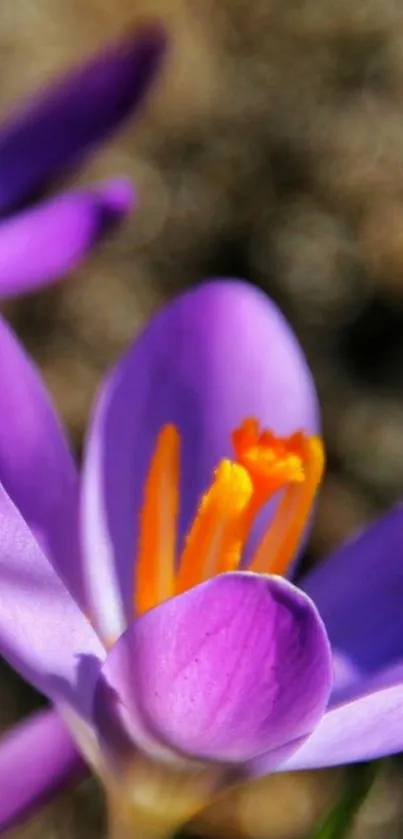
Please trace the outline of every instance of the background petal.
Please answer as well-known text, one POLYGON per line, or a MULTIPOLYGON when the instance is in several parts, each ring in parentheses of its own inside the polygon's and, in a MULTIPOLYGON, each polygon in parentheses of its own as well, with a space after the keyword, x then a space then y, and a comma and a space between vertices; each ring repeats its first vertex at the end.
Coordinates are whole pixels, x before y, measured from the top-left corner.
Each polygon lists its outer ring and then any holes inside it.
POLYGON ((335 657, 335 677, 332 703, 338 703, 362 691, 362 680, 374 678, 385 669, 396 666, 403 662, 403 507, 399 506, 389 512, 317 566, 299 584, 316 604, 326 627, 335 657))
POLYGON ((327 712, 310 738, 281 767, 282 771, 315 768, 364 761, 394 754, 403 750, 403 664, 385 671, 373 680, 363 681, 360 686, 361 694, 354 699, 331 709, 327 712))
POLYGON ((76 598, 83 604, 83 588, 79 557, 78 516, 78 477, 71 454, 46 390, 34 366, 8 325, 0 318, 0 480, 45 551, 59 571, 76 598))
POLYGON ((166 41, 162 28, 156 24, 145 24, 135 28, 132 32, 58 80, 9 119, 0 130, 0 213, 29 196, 56 175, 60 169, 69 166, 113 131, 131 111, 139 106, 158 70, 166 41))
POLYGON ((78 190, 63 195, 0 223, 0 296, 12 295, 31 290, 56 280, 74 268, 102 235, 131 210, 133 194, 129 182, 124 179, 114 179, 95 188, 78 190))
POLYGON ((219 576, 153 609, 134 622, 110 652, 103 668, 95 699, 96 718, 102 720, 102 703, 110 704, 127 722, 128 730, 137 741, 140 728, 163 745, 188 757, 243 764, 264 751, 277 750, 311 732, 323 714, 330 690, 331 678, 331 657, 327 638, 317 612, 307 597, 282 578, 238 572, 219 576))
POLYGON ((105 656, 103 647, 88 621, 41 550, 4 488, 0 484, 0 586, 1 598, 0 621, 0 653, 15 670, 49 698, 64 705, 71 706, 81 716, 88 718, 92 704, 92 695, 100 664, 105 656))
POLYGON ((403 570, 402 555, 403 533, 403 507, 398 506, 339 549, 307 575, 301 582, 302 587, 316 603, 326 627, 333 650, 335 680, 328 711, 312 736, 282 768, 287 769, 311 768, 371 759, 403 750, 403 570))
POLYGON ((78 753, 71 738, 57 713, 51 710, 38 713, 6 733, 0 740, 0 831, 5 831, 27 818, 62 789, 81 780, 86 771, 86 767, 78 753))
POLYGON ((125 626, 119 590, 129 619, 132 612, 133 571, 138 513, 141 504, 145 477, 158 432, 164 423, 173 422, 179 427, 182 439, 181 468, 182 475, 180 529, 182 538, 218 461, 231 453, 230 433, 246 416, 255 415, 265 425, 285 435, 298 428, 317 429, 317 401, 311 376, 300 348, 289 326, 277 308, 265 295, 240 280, 217 280, 203 285, 179 297, 156 316, 107 380, 98 402, 88 438, 84 469, 84 526, 86 549, 86 568, 93 613, 102 634, 117 637, 125 626))

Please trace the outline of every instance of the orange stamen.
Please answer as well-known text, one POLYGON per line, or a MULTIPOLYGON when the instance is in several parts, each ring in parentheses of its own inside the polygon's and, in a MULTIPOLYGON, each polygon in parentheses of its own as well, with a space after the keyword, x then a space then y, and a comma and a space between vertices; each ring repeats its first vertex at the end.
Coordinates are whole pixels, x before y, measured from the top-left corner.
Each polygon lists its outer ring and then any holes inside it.
POLYGON ((317 437, 309 437, 299 434, 290 439, 295 441, 298 435, 298 444, 301 448, 301 465, 303 469, 303 481, 291 482, 285 489, 284 494, 279 503, 273 520, 256 551, 249 566, 252 571, 259 573, 284 574, 295 554, 304 530, 324 469, 324 452, 321 440, 317 437))
POLYGON ((302 460, 303 437, 302 433, 297 433, 288 438, 277 437, 270 431, 265 430, 260 431, 257 421, 252 417, 243 422, 241 426, 232 433, 232 440, 237 461, 245 467, 249 473, 254 485, 255 497, 260 506, 288 483, 300 483, 304 481, 304 472, 302 460))
POLYGON ((176 586, 177 593, 182 592, 215 575, 238 568, 248 527, 248 508, 253 495, 253 485, 247 472, 243 467, 228 460, 223 460, 215 471, 214 482, 203 498, 196 516, 188 534, 182 556, 176 586))
POLYGON ((282 492, 273 520, 252 558, 249 569, 258 573, 284 574, 293 557, 300 541, 324 469, 324 454, 321 439, 298 432, 286 438, 277 437, 270 431, 261 431, 256 419, 247 419, 232 435, 236 461, 224 460, 218 464, 212 484, 203 497, 185 541, 177 576, 175 570, 177 523, 179 508, 179 433, 173 425, 166 425, 160 432, 146 482, 140 525, 139 551, 136 565, 134 606, 137 614, 141 614, 175 594, 182 592, 217 574, 237 569, 241 562, 243 550, 256 516, 273 495, 282 492))
POLYGON ((155 451, 151 463, 145 487, 143 508, 141 512, 139 546, 135 572, 134 603, 136 614, 140 615, 173 595, 175 588, 175 574, 176 535, 179 499, 179 435, 175 425, 166 425, 162 429, 158 437, 155 451))

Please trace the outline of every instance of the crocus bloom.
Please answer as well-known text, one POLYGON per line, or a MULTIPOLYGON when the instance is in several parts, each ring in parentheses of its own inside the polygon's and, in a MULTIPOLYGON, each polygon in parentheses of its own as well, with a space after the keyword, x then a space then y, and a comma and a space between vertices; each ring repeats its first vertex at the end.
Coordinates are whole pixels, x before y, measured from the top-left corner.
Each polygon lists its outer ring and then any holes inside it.
POLYGON ((401 608, 403 516, 399 508, 320 565, 296 587, 286 579, 305 527, 323 466, 315 389, 301 351, 283 316, 264 295, 238 280, 215 280, 182 295, 158 314, 106 379, 97 402, 88 435, 81 481, 39 375, 4 322, 0 331, 0 592, 0 653, 56 706, 8 734, 0 751, 0 820, 5 827, 79 770, 73 740, 104 783, 109 804, 111 836, 168 834, 205 804, 212 794, 231 782, 289 768, 317 767, 377 757, 403 748, 403 612, 401 608))
POLYGON ((0 296, 9 296, 53 282, 75 266, 103 233, 130 210, 133 202, 133 190, 126 178, 113 178, 95 187, 77 188, 31 207, 26 204, 56 176, 81 160, 97 144, 109 136, 140 103, 154 77, 164 50, 165 39, 162 30, 154 25, 143 25, 65 76, 23 106, 0 127, 0 296))

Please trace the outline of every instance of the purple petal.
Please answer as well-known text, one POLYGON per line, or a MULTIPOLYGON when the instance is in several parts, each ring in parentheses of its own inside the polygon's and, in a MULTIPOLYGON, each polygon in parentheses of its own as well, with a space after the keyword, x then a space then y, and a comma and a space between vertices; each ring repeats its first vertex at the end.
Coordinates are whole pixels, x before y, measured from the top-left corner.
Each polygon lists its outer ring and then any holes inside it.
POLYGON ((165 46, 165 34, 160 26, 151 24, 136 27, 132 33, 93 57, 85 64, 71 71, 30 102, 7 122, 0 132, 0 212, 28 196, 64 168, 71 165, 81 156, 103 140, 140 104, 157 72, 165 46))
MULTIPOLYGON (((280 749, 311 732, 324 712, 331 686, 331 659, 328 641, 318 614, 309 599, 290 583, 280 578, 238 572, 219 576, 153 609, 132 624, 108 655, 96 693, 95 706, 98 725, 112 707, 124 717, 129 734, 144 745, 143 733, 175 752, 188 757, 241 764, 264 752, 280 749)), ((113 728, 100 731, 101 738, 106 741, 113 728)))
MULTIPOLYGON (((385 671, 376 678, 361 682, 361 694, 352 700, 330 709, 325 715, 312 735, 300 749, 281 766, 283 771, 314 768, 364 761, 383 757, 403 751, 403 663, 385 671)), ((264 773, 264 760, 260 771, 264 773)))
POLYGON ((104 649, 90 624, 41 550, 4 488, 0 484, 0 586, 1 598, 0 621, 0 654, 28 681, 52 700, 71 707, 85 718, 89 715, 94 687, 100 663, 105 657, 104 649))
POLYGON ((112 373, 103 388, 88 439, 84 471, 84 518, 87 573, 94 617, 102 634, 117 637, 125 627, 122 600, 129 620, 132 612, 133 568, 137 536, 136 529, 146 475, 158 432, 164 423, 173 422, 179 427, 182 439, 181 464, 182 470, 180 536, 184 534, 219 460, 231 453, 230 433, 245 417, 253 415, 278 433, 288 434, 298 428, 313 430, 317 428, 317 402, 312 380, 300 348, 290 328, 275 305, 260 292, 241 281, 217 280, 200 286, 178 298, 155 318, 112 373))
POLYGON ((44 711, 36 714, 21 724, 14 727, 0 739, 0 832, 8 830, 31 815, 61 790, 72 784, 79 782, 86 772, 86 768, 58 714, 54 711, 44 711))
POLYGON ((0 424, 0 480, 27 523, 79 602, 84 606, 84 597, 79 558, 78 519, 78 476, 67 443, 44 386, 34 366, 8 325, 0 318, 0 385, 1 401, 0 424))
POLYGON ((328 712, 311 738, 283 768, 308 768, 369 759, 403 750, 403 575, 402 554, 403 532, 403 507, 397 507, 335 553, 310 573, 302 582, 302 586, 319 608, 332 645, 335 665, 335 682, 328 712))
POLYGON ((398 507, 388 513, 363 532, 336 551, 302 580, 300 585, 316 604, 325 624, 335 657, 335 680, 332 701, 339 703, 361 691, 361 680, 372 678, 385 669, 403 662, 403 568, 402 555, 403 533, 403 507, 398 507))
POLYGON ((75 267, 101 236, 130 211, 133 197, 129 182, 124 179, 116 179, 107 182, 97 188, 77 190, 63 195, 0 223, 0 296, 12 296, 54 282, 75 267))

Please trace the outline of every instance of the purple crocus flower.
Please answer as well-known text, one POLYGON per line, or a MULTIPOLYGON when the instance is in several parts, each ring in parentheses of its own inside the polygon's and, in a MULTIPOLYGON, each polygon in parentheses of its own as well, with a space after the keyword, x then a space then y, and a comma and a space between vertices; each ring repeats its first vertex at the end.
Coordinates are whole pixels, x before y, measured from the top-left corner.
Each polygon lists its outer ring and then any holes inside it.
POLYGON ((0 748, 0 822, 5 828, 81 770, 74 743, 102 779, 108 800, 111 836, 166 835, 205 805, 213 793, 231 782, 281 770, 323 766, 372 758, 403 748, 403 709, 402 510, 396 509, 320 565, 296 586, 285 578, 303 535, 323 465, 315 388, 301 350, 281 313, 263 294, 238 280, 215 280, 182 295, 157 315, 106 379, 97 402, 87 438, 81 481, 42 382, 7 324, 0 327, 0 592, 0 652, 17 671, 50 699, 56 707, 9 732, 0 748))
POLYGON ((126 178, 112 178, 94 187, 77 188, 33 206, 27 206, 34 195, 49 184, 50 180, 81 160, 97 144, 110 135, 142 100, 158 68, 165 44, 164 32, 157 26, 144 24, 59 80, 16 112, 0 127, 0 296, 11 296, 53 282, 73 268, 106 230, 130 210, 133 202, 133 189, 126 178))

